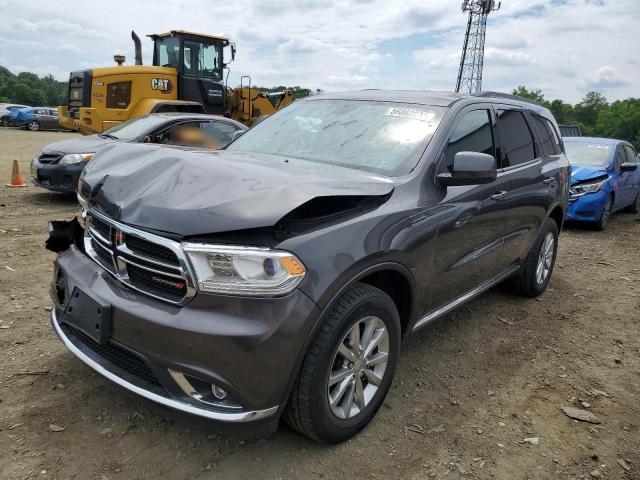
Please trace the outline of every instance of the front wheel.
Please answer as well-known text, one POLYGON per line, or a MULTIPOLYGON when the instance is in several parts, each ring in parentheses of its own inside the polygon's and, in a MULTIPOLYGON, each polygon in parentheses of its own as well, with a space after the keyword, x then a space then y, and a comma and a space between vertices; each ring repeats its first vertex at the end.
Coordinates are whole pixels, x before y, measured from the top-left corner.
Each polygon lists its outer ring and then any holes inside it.
POLYGON ((613 200, 610 195, 603 209, 603 212, 599 221, 595 225, 597 230, 604 231, 607 227, 612 214, 613 200))
POLYGON ((353 437, 372 420, 387 394, 393 379, 399 353, 401 332, 399 315, 393 300, 383 291, 365 284, 357 284, 339 298, 321 321, 320 326, 308 349, 288 404, 285 419, 292 428, 313 439, 327 443, 338 443, 353 437))
POLYGON ((519 273, 510 280, 510 284, 518 294, 531 298, 537 297, 544 292, 550 280, 555 264, 559 233, 557 224, 553 219, 548 218, 539 233, 519 273))
POLYGON ((5 115, 5 116, 0 117, 0 126, 5 127, 9 126, 9 117, 5 115))
POLYGON ((28 129, 31 131, 36 131, 40 130, 40 124, 36 121, 32 121, 28 123, 28 129))

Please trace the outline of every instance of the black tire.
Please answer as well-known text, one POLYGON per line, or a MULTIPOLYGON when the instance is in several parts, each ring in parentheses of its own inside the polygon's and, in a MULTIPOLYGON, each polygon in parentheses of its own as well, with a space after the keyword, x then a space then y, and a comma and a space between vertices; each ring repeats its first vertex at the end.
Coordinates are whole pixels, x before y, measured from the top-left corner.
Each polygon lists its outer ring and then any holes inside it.
POLYGON ((339 298, 321 320, 321 324, 307 351, 293 389, 285 414, 285 419, 291 428, 312 439, 325 443, 337 443, 347 440, 355 435, 368 424, 375 415, 387 394, 394 376, 400 348, 401 331, 399 315, 393 300, 383 291, 365 284, 356 284, 339 298), (387 363, 380 384, 370 400, 359 413, 350 418, 339 418, 333 412, 329 404, 328 377, 334 366, 338 349, 347 334, 357 322, 368 316, 376 316, 383 322, 388 334, 389 344, 387 363))
POLYGON ((623 211, 634 214, 640 213, 640 191, 639 191, 634 202, 630 205, 623 211))
POLYGON ((5 127, 9 126, 9 117, 5 115, 5 116, 0 117, 0 126, 5 127))
POLYGON ((545 290, 552 275, 557 253, 558 237, 559 236, 558 225, 553 219, 548 218, 539 233, 519 273, 509 280, 509 285, 513 291, 520 295, 531 298, 541 295, 545 290), (548 272, 542 282, 538 281, 537 273, 538 265, 542 249, 548 234, 551 234, 554 242, 553 247, 553 256, 551 260, 548 272))
POLYGON ((612 215, 613 201, 613 197, 610 195, 603 209, 603 213, 599 221, 595 223, 595 228, 600 231, 604 231, 607 227, 612 215))
POLYGON ((40 126, 39 122, 34 120, 34 121, 29 122, 27 125, 27 129, 31 131, 38 131, 40 130, 40 126))

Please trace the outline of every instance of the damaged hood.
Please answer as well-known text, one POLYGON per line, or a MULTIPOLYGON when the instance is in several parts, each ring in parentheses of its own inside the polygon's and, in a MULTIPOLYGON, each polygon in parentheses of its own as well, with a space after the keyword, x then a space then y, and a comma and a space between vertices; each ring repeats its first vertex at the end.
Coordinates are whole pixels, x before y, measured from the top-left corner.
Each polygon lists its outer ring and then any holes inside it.
POLYGON ((237 230, 272 226, 291 211, 317 197, 382 196, 389 194, 394 189, 394 182, 389 178, 353 169, 297 159, 233 151, 187 150, 148 145, 119 144, 106 147, 85 167, 82 191, 91 198, 90 203, 112 217, 124 223, 183 236, 190 236, 237 230))
POLYGON ((602 177, 606 177, 608 174, 607 169, 602 167, 596 166, 592 166, 572 165, 571 170, 571 183, 582 182, 587 180, 594 179, 602 177))
POLYGON ((43 151, 48 152, 48 151, 66 154, 85 153, 93 153, 103 146, 117 142, 117 140, 107 138, 103 138, 97 135, 88 135, 90 136, 85 136, 58 141, 47 145, 44 147, 43 151))

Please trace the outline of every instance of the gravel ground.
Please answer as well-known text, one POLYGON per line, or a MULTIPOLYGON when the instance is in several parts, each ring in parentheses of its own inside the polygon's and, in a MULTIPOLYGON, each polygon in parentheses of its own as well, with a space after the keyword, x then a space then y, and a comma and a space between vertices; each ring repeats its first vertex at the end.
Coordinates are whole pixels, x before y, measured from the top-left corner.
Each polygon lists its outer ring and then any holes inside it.
POLYGON ((350 478, 455 479, 640 479, 640 256, 638 249, 640 223, 630 214, 615 215, 606 233, 572 227, 561 232, 558 263, 548 291, 536 300, 521 299, 497 288, 405 340, 394 386, 375 420, 359 437, 335 447, 313 444, 282 425, 272 438, 244 441, 232 436, 220 436, 205 422, 168 412, 121 390, 90 370, 63 347, 50 328, 48 292, 53 254, 43 249, 49 219, 72 219, 76 200, 36 188, 6 189, 12 160, 19 160, 23 175, 28 176, 29 161, 45 144, 76 134, 0 129, 0 402, 0 479, 236 479, 350 478), (601 424, 571 421, 560 407, 572 406, 593 412, 601 424))

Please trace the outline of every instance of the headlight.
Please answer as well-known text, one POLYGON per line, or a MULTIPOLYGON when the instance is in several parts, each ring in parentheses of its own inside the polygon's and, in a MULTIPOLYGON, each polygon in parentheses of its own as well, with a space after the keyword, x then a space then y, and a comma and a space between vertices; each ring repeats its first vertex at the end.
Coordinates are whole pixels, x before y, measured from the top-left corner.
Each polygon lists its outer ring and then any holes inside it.
POLYGON ((63 156, 59 162, 60 165, 67 165, 90 160, 94 157, 94 153, 85 153, 83 154, 70 154, 63 156))
POLYGON ((590 183, 584 183, 572 186, 571 189, 571 193, 575 195, 582 195, 587 194, 594 193, 600 190, 608 179, 604 179, 596 182, 590 183))
POLYGON ((216 293, 269 296, 274 295, 281 295, 291 292, 302 280, 307 272, 304 266, 292 253, 267 248, 245 247, 239 247, 193 243, 184 243, 183 247, 189 258, 195 272, 197 285, 201 291, 216 293))

